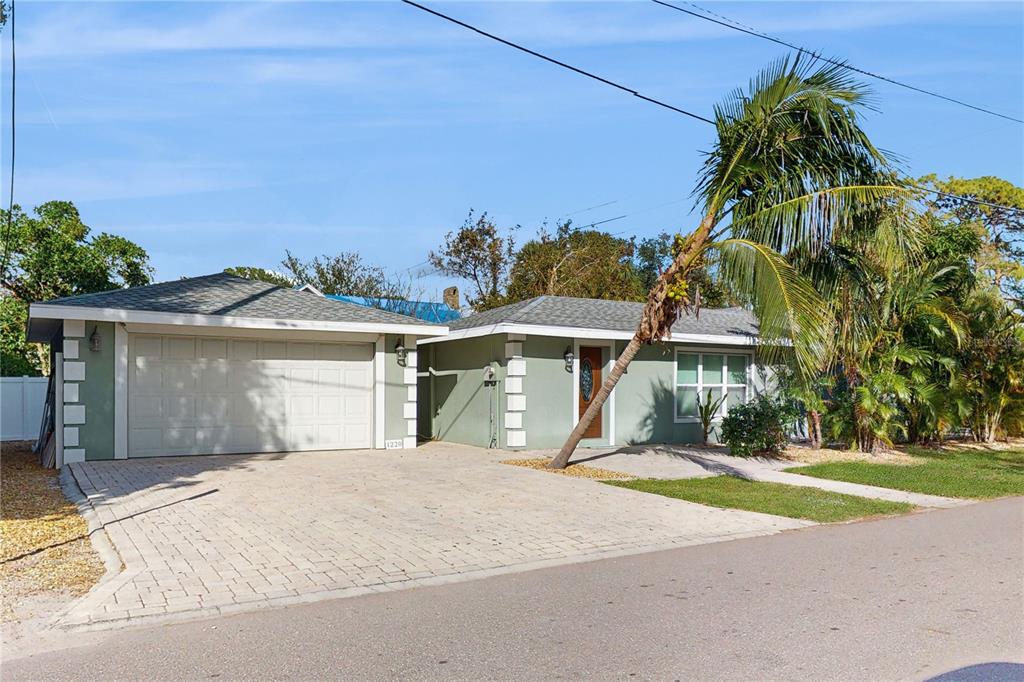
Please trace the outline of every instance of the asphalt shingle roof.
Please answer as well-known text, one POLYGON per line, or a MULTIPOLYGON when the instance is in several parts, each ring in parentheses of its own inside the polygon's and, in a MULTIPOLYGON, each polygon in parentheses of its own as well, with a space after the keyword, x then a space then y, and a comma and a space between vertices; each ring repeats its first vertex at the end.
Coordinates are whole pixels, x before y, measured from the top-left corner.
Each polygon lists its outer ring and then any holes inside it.
POLYGON ((224 272, 208 275, 137 287, 49 300, 42 304, 171 313, 328 322, 347 322, 393 324, 432 324, 407 316, 346 302, 324 298, 312 292, 300 291, 242 278, 224 272))
MULTIPOLYGON (((621 332, 633 332, 638 326, 644 303, 550 296, 542 296, 467 316, 448 324, 451 331, 505 323, 582 328, 591 328, 621 332)), ((672 333, 741 336, 756 336, 758 332, 756 319, 752 312, 739 307, 718 309, 703 308, 698 315, 682 315, 672 327, 672 333)))

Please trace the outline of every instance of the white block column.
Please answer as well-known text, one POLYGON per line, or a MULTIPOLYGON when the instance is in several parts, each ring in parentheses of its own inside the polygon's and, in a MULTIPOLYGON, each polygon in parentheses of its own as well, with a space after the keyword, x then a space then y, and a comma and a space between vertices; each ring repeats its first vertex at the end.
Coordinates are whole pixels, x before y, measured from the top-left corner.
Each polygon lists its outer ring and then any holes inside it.
POLYGON ((506 373, 504 389, 506 403, 506 410, 504 414, 505 445, 509 448, 520 448, 526 446, 526 432, 524 424, 524 416, 526 409, 526 395, 524 389, 524 385, 526 374, 526 363, 523 353, 524 335, 509 334, 505 343, 506 373))
POLYGON ((403 416, 406 422, 406 435, 403 440, 403 447, 407 449, 416 447, 417 417, 417 379, 418 355, 416 347, 417 341, 415 336, 408 335, 404 336, 404 345, 407 351, 406 365, 403 374, 403 378, 406 389, 406 399, 403 405, 403 416))
POLYGON ((80 320, 65 320, 63 324, 63 352, 61 356, 61 380, 56 399, 62 402, 61 443, 63 451, 62 462, 67 463, 81 462, 85 460, 85 449, 80 446, 80 426, 86 424, 86 407, 82 402, 81 382, 85 380, 86 372, 86 363, 80 356, 82 348, 87 342, 85 338, 85 322, 80 320))

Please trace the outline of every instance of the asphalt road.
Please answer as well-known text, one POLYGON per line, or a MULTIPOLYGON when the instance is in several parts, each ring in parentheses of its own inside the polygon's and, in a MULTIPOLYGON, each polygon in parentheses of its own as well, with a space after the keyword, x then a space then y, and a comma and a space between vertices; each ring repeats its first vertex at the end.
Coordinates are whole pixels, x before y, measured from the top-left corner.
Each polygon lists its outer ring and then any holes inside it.
POLYGON ((601 679, 864 680, 925 679, 961 670, 939 679, 1024 679, 1024 644, 1024 497, 884 520, 810 528, 779 535, 585 563, 439 587, 422 588, 159 627, 72 636, 78 646, 5 660, 3 680, 102 679, 188 680, 193 679, 601 679))

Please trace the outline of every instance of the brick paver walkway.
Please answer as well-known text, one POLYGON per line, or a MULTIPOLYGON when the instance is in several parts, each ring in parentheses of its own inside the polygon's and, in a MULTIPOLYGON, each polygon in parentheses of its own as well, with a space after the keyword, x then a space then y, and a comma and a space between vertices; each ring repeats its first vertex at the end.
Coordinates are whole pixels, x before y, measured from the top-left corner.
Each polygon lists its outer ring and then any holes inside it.
POLYGON ((568 562, 770 533, 805 526, 808 522, 734 510, 724 510, 497 463, 503 454, 460 446, 432 444, 414 451, 368 451, 301 453, 282 455, 189 457, 74 464, 72 470, 125 564, 122 574, 99 585, 63 617, 63 626, 110 625, 141 618, 214 614, 463 579, 568 562))

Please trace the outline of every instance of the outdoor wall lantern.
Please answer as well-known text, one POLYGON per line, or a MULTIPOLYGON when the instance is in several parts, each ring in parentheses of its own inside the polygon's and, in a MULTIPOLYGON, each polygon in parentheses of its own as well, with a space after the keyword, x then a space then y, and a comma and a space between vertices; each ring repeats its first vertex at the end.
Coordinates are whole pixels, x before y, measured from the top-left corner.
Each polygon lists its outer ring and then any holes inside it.
POLYGON ((94 352, 100 352, 102 345, 102 337, 98 330, 98 326, 95 326, 89 338, 89 349, 94 352))
POLYGON ((565 369, 566 372, 571 373, 573 372, 574 355, 572 351, 572 346, 567 347, 564 353, 565 369))
POLYGON ((401 341, 398 341, 395 347, 396 360, 400 366, 405 367, 407 363, 408 355, 408 351, 405 347, 401 341))

